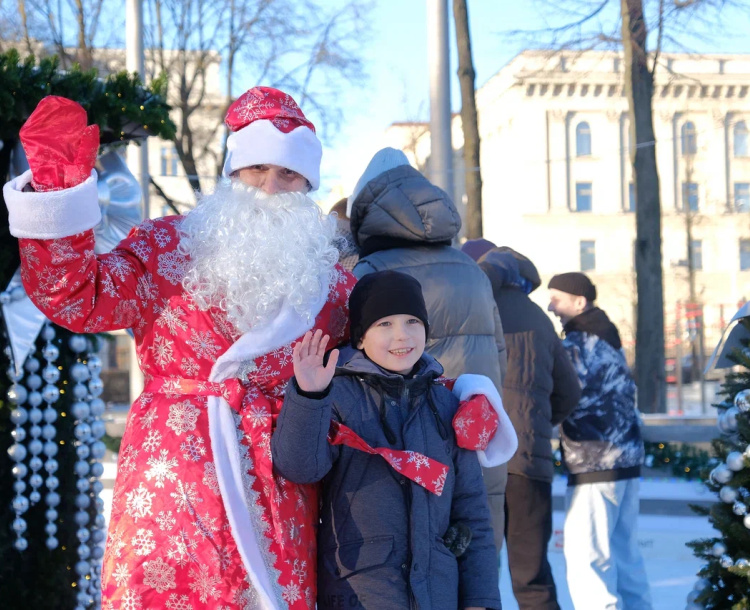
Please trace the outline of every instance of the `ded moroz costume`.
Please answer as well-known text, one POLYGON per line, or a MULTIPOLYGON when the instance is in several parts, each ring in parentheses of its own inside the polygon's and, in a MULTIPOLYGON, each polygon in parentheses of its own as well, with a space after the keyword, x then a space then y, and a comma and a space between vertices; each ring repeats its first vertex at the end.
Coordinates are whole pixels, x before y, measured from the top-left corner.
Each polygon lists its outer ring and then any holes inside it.
MULTIPOLYGON (((42 101, 25 126, 30 170, 4 186, 12 233, 20 239, 24 284, 35 304, 54 322, 78 332, 104 332, 122 328, 132 329, 146 388, 133 404, 122 441, 102 573, 103 608, 313 608, 315 596, 315 530, 318 507, 317 487, 293 484, 272 471, 270 436, 292 371, 292 344, 308 330, 321 328, 337 342, 346 338, 347 300, 355 279, 335 264, 337 252, 330 242, 336 227, 303 194, 284 194, 281 202, 229 180, 187 215, 143 221, 111 253, 95 255, 93 230, 100 218, 93 164, 98 141, 86 126, 86 112, 72 101, 51 97, 42 101), (246 230, 264 231, 277 250, 295 247, 257 220, 276 206, 312 237, 306 244, 314 262, 298 261, 296 272, 286 261, 268 270, 278 291, 248 309, 241 300, 232 307, 208 296, 194 262, 207 240, 208 212, 240 198, 248 211, 236 217, 231 239, 246 230)), ((271 163, 299 172, 313 188, 318 186, 321 147, 312 127, 290 96, 270 88, 254 88, 238 99, 229 110, 229 152, 225 174, 250 164, 271 163)), ((270 254, 259 251, 260 261, 245 260, 238 250, 231 268, 267 264, 270 254)), ((231 254, 236 244, 232 242, 216 260, 231 254)))

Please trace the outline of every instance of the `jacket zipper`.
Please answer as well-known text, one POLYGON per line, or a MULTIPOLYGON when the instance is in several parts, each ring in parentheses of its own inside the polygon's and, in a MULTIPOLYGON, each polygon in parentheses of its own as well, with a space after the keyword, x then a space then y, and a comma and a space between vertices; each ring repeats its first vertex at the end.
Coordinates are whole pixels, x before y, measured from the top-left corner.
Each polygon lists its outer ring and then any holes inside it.
MULTIPOLYGON (((419 610, 419 604, 412 589, 411 582, 412 565, 413 559, 411 548, 412 544, 412 535, 411 518, 412 490, 411 485, 407 484, 405 489, 407 500, 407 506, 409 518, 409 548, 408 571, 406 576, 410 603, 410 610, 419 610)), ((409 396, 410 394, 408 386, 405 384, 401 393, 401 398, 405 407, 404 411, 409 415, 409 396)))
POLYGON ((419 605, 417 600, 411 588, 411 586, 409 583, 410 608, 412 610, 419 610, 419 605))

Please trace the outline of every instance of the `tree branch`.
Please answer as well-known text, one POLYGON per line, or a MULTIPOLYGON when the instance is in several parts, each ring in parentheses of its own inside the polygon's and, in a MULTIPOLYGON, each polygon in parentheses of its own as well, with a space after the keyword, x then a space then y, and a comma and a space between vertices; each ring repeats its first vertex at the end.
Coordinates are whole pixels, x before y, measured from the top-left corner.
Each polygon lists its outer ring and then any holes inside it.
POLYGON ((149 175, 149 183, 153 186, 157 193, 174 212, 178 215, 182 215, 184 213, 179 210, 177 206, 178 204, 186 207, 190 207, 189 205, 180 202, 176 204, 174 200, 169 197, 160 186, 156 183, 151 175, 149 175))

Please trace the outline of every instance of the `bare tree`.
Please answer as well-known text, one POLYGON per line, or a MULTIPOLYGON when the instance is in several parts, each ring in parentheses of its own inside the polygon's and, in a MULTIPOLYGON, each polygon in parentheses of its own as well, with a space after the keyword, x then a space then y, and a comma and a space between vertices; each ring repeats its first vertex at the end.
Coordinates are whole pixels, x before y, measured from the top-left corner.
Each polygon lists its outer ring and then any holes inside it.
POLYGON ((702 266, 702 253, 694 239, 694 228, 701 221, 699 200, 697 186, 694 182, 694 164, 697 151, 696 134, 692 132, 681 133, 681 145, 684 161, 684 179, 682 189, 682 203, 680 211, 684 221, 686 248, 686 258, 684 262, 688 292, 688 301, 685 307, 686 318, 688 323, 691 354, 691 380, 701 379, 702 406, 705 406, 705 380, 703 375, 705 352, 704 304, 702 300, 702 290, 698 290, 696 273, 702 266))
MULTIPOLYGON (((697 23, 707 30, 710 23, 717 32, 716 24, 720 23, 721 9, 730 6, 745 6, 745 0, 572 0, 562 3, 551 0, 537 0, 544 8, 546 16, 556 16, 563 24, 532 33, 538 38, 540 34, 550 39, 550 50, 573 49, 582 51, 602 47, 622 50, 625 58, 624 83, 629 107, 631 138, 635 145, 630 152, 636 195, 636 235, 635 262, 637 293, 636 348, 635 372, 638 384, 638 404, 643 412, 664 412, 666 408, 666 388, 664 368, 664 308, 661 239, 661 209, 652 112, 655 74, 665 45, 678 49, 685 49, 684 38, 701 36, 697 23), (654 32, 654 50, 648 51, 649 32, 654 32)), ((525 36, 531 32, 515 32, 525 36)))
POLYGON ((369 2, 362 0, 348 0, 334 10, 325 10, 317 2, 286 0, 225 0, 221 3, 202 0, 148 0, 147 31, 149 46, 153 48, 155 72, 165 71, 169 76, 168 98, 176 112, 177 133, 175 144, 178 156, 193 189, 200 189, 200 169, 220 172, 224 151, 217 143, 223 133, 223 117, 235 94, 253 83, 283 88, 294 95, 307 112, 312 108, 324 122, 335 124, 340 103, 335 97, 336 87, 343 80, 356 82, 362 79, 362 66, 359 55, 369 2), (225 93, 217 97, 218 88, 209 83, 222 57, 226 58, 225 93), (241 70, 244 82, 238 86, 236 76, 241 70))
POLYGON ((467 0, 453 0, 453 8, 458 54, 458 74, 462 100, 461 115, 464 140, 463 150, 467 199, 466 218, 466 237, 471 240, 483 236, 482 218, 482 182, 480 164, 480 142, 475 94, 475 73, 473 65, 467 3, 467 0))
POLYGON ((404 140, 402 146, 404 152, 410 154, 414 161, 416 169, 421 173, 425 173, 427 169, 426 159, 421 160, 418 151, 420 142, 425 135, 429 134, 430 128, 429 123, 424 121, 405 121, 402 125, 405 131, 404 140))
POLYGON ((33 53, 30 36, 29 34, 28 19, 25 0, 18 0, 18 10, 22 28, 21 33, 23 37, 24 49, 25 54, 29 55, 33 53))
POLYGON ((32 54, 43 55, 54 54, 58 56, 61 68, 67 68, 76 61, 84 70, 94 67, 94 47, 117 40, 118 18, 110 19, 104 17, 115 16, 122 6, 113 0, 68 0, 64 3, 60 0, 17 0, 18 26, 15 37, 22 43, 21 54, 32 54), (66 40, 66 34, 70 39, 66 40))
POLYGON ((105 0, 69 0, 70 7, 75 17, 76 27, 76 59, 83 69, 90 69, 93 65, 93 59, 92 50, 94 46, 94 42, 100 22, 100 19, 105 0))
POLYGON ((644 17, 642 0, 621 0, 622 30, 622 41, 625 59, 625 89, 629 104, 630 126, 635 146, 630 152, 637 201, 635 262, 637 293, 636 354, 635 371, 638 382, 638 402, 640 409, 646 412, 666 412, 666 385, 664 367, 664 313, 661 238, 661 207, 655 146, 647 145, 655 141, 652 111, 654 75, 648 64, 647 41, 648 32, 644 17))
POLYGON ((215 46, 222 26, 221 19, 222 5, 204 0, 149 0, 148 5, 148 25, 147 32, 153 55, 153 70, 157 73, 166 73, 168 77, 167 97, 177 116, 172 116, 177 126, 175 145, 178 156, 193 189, 200 189, 199 174, 196 159, 201 151, 211 146, 211 134, 192 120, 195 113, 210 111, 209 101, 216 105, 219 100, 207 100, 208 72, 221 61, 215 46))

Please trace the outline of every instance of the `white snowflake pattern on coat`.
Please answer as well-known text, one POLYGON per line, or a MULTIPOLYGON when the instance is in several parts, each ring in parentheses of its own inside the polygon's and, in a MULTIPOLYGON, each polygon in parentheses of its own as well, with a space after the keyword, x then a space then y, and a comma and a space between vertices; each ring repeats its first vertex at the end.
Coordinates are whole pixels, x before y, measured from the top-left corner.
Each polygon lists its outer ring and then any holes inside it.
MULTIPOLYGON (((103 332, 130 327, 135 335, 137 356, 147 384, 161 380, 134 401, 122 441, 109 530, 102 567, 102 608, 135 610, 150 608, 185 610, 208 607, 244 610, 257 597, 238 551, 224 506, 208 432, 207 396, 184 391, 179 379, 208 380, 214 361, 231 347, 240 336, 219 310, 201 311, 180 285, 189 261, 177 251, 180 216, 142 222, 112 253, 95 255, 93 230, 57 240, 21 240, 22 274, 29 295, 48 318, 77 332, 103 332)), ((281 490, 274 482, 269 460, 269 438, 283 400, 283 391, 292 373, 290 343, 251 362, 255 375, 242 386, 243 398, 238 404, 238 435, 245 451, 245 497, 250 498, 256 537, 265 541, 260 549, 274 587, 276 606, 293 610, 312 610, 315 600, 314 524, 317 512, 317 489, 285 482, 281 490), (295 542, 281 549, 273 538, 277 531, 295 542), (307 569, 294 568, 294 560, 307 560, 307 569), (294 519, 296 530, 285 527, 294 519)), ((330 298, 314 324, 340 340, 344 338, 347 297, 355 281, 349 274, 339 274, 340 285, 332 287, 330 298)))

